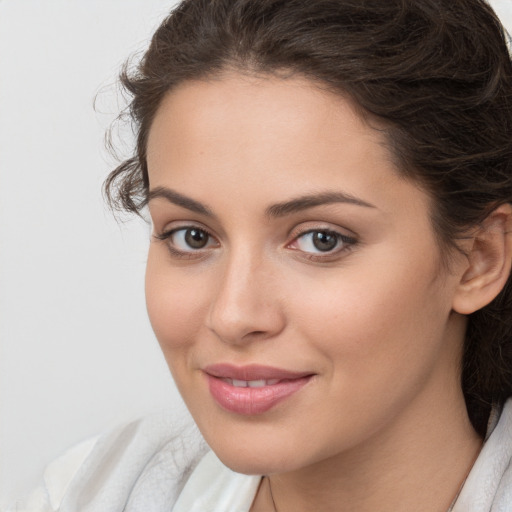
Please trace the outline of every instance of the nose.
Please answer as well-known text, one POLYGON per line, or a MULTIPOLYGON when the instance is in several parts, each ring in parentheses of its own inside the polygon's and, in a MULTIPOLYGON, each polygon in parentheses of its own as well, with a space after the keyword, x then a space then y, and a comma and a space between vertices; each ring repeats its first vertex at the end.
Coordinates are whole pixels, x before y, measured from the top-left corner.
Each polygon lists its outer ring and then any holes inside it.
POLYGON ((264 259, 262 255, 251 254, 247 252, 239 254, 234 254, 224 262, 223 267, 217 275, 215 295, 210 307, 207 323, 207 327, 216 334, 218 338, 227 343, 234 345, 244 344, 251 340, 260 340, 272 338, 281 332, 285 325, 285 318, 277 288, 276 270, 270 261, 264 259))

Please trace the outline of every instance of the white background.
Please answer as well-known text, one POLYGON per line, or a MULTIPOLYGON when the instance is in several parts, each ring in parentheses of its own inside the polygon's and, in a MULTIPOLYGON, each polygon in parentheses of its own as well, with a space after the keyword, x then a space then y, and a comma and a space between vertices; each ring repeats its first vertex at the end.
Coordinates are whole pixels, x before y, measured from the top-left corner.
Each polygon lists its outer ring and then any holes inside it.
POLYGON ((138 219, 119 226, 102 202, 101 185, 113 163, 103 144, 104 131, 118 110, 115 80, 123 60, 142 46, 174 2, 165 0, 0 0, 0 440, 0 509, 38 482, 44 466, 70 446, 115 425, 177 401, 177 395, 146 317, 143 288, 144 264, 149 235, 148 226, 138 219), (99 114, 93 110, 94 95, 103 90, 98 99, 99 114))
MULTIPOLYGON (((77 442, 94 435, 118 423, 164 407, 180 407, 180 402, 146 318, 143 291, 144 262, 149 235, 148 226, 138 219, 118 226, 102 202, 101 183, 114 164, 103 147, 103 133, 119 109, 113 84, 121 63, 133 52, 144 47, 150 34, 175 2, 171 0, 0 0, 0 433, 0 511, 38 482, 45 464, 77 442), (99 113, 92 108, 94 96, 103 89, 98 98, 99 113)), ((507 26, 512 27, 512 0, 492 1, 507 26)))

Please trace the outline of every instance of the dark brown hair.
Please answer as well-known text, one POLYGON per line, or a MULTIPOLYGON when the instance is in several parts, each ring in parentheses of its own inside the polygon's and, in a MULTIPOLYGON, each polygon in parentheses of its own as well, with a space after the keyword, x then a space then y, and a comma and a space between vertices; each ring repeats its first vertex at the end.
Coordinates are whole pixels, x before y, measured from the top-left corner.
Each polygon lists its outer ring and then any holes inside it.
MULTIPOLYGON (((112 207, 139 213, 146 203, 149 184, 146 159, 147 136, 154 116, 165 94, 186 80, 207 79, 228 70, 246 73, 278 74, 284 72, 304 76, 339 94, 350 97, 367 117, 379 120, 400 172, 425 187, 435 202, 431 218, 445 254, 467 228, 478 224, 498 205, 512 202, 512 69, 504 30, 491 8, 481 0, 186 0, 179 4, 157 30, 145 55, 134 70, 126 66, 121 75, 121 83, 131 96, 129 112, 137 133, 136 153, 111 172, 104 187, 112 207)), ((503 402, 512 392, 512 288, 510 278, 505 288, 491 304, 470 316, 463 360, 462 385, 470 417, 477 431, 483 435, 491 404, 503 402)))

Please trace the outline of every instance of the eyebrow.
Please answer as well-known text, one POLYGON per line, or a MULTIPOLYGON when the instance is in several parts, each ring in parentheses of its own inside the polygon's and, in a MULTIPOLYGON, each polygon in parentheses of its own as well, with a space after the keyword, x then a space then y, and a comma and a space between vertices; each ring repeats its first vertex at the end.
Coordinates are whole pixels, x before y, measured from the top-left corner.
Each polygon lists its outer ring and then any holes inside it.
POLYGON ((339 192, 325 192, 316 194, 302 196, 291 200, 273 205, 266 209, 266 214, 270 217, 280 217, 295 213, 318 206, 335 203, 342 203, 355 205, 368 208, 375 208, 377 207, 350 194, 339 192))
MULTIPOLYGON (((306 195, 287 201, 272 205, 266 209, 266 216, 274 218, 281 217, 326 204, 339 203, 349 204, 369 208, 376 208, 375 206, 350 194, 339 192, 325 192, 316 194, 306 195)), ((149 191, 147 200, 150 201, 157 198, 162 198, 176 205, 205 216, 214 218, 215 216, 210 208, 195 200, 166 187, 157 187, 149 191)))
POLYGON ((193 199, 183 195, 171 189, 164 187, 157 187, 154 189, 149 191, 147 199, 148 203, 152 200, 158 198, 162 198, 176 205, 205 216, 210 217, 215 217, 211 209, 199 202, 193 199))

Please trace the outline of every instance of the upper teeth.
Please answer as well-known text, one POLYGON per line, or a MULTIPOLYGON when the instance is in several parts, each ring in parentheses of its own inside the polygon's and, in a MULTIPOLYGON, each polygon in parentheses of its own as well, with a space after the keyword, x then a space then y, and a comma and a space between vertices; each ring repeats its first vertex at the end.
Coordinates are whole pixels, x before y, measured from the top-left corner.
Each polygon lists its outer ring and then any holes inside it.
POLYGON ((267 386, 275 384, 280 381, 278 379, 270 379, 266 380, 262 379, 258 380, 253 380, 245 381, 247 380, 229 379, 223 379, 229 383, 236 387, 250 387, 255 388, 267 386))

